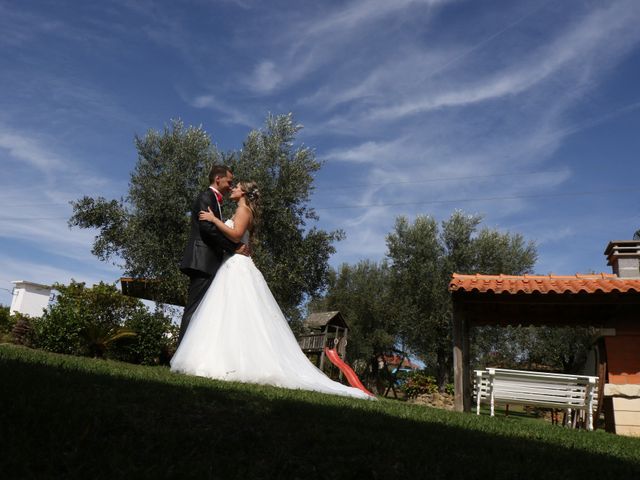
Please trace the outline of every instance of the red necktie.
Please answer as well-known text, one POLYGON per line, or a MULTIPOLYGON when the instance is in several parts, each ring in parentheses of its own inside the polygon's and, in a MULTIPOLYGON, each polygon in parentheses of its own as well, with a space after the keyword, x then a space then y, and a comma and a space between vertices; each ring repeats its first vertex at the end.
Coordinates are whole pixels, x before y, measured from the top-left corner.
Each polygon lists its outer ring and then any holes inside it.
POLYGON ((223 198, 221 194, 214 190, 212 190, 215 195, 216 198, 219 204, 223 204, 222 203, 223 198))

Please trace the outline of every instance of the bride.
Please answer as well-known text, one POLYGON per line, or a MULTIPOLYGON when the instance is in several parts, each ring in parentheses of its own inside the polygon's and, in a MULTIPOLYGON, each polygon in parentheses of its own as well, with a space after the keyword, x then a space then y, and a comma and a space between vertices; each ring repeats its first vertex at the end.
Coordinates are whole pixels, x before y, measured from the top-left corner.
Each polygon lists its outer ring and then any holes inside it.
MULTIPOLYGON (((186 332, 171 362, 171 370, 184 373, 224 380, 265 384, 294 389, 301 389, 360 398, 373 398, 362 391, 331 380, 308 360, 300 348, 284 316, 261 273, 247 255, 233 255, 225 260, 193 316, 186 332)), ((230 199, 237 202, 237 209, 232 219, 222 222, 209 211, 200 213, 200 219, 212 222, 230 240, 247 244, 256 222, 259 193, 256 182, 240 182, 231 190, 230 199)))

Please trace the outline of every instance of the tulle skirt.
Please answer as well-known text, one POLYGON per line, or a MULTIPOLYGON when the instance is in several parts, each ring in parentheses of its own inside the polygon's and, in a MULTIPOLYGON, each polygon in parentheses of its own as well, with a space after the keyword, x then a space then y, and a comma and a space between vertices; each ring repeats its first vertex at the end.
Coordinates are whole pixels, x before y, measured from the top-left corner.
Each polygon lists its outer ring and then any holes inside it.
POLYGON ((332 380, 310 362, 300 348, 284 316, 261 273, 250 258, 242 255, 233 255, 223 263, 203 299, 195 312, 179 347, 171 360, 171 370, 188 374, 223 380, 264 384, 293 389, 300 389, 367 399, 373 398, 362 391, 332 380))

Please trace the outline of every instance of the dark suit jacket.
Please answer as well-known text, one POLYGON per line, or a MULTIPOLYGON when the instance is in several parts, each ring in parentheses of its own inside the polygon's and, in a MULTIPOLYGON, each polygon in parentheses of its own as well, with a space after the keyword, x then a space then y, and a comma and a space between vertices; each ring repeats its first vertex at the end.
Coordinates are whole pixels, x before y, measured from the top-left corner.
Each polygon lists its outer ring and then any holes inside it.
POLYGON ((200 221, 198 217, 201 210, 206 211, 209 207, 217 218, 221 218, 221 214, 213 191, 209 188, 198 196, 193 204, 191 214, 191 225, 189 237, 180 267, 181 272, 191 276, 215 275, 222 261, 224 250, 233 253, 238 248, 239 244, 232 242, 221 233, 213 223, 206 221, 200 221))

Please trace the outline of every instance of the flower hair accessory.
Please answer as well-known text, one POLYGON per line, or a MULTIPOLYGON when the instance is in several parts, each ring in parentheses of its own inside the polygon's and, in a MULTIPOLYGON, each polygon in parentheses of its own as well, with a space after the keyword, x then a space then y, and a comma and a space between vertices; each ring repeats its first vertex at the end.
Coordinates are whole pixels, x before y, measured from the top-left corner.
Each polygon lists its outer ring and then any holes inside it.
POLYGON ((259 195, 259 190, 256 188, 254 188, 249 191, 245 193, 249 200, 254 201, 258 199, 260 194, 259 195))

